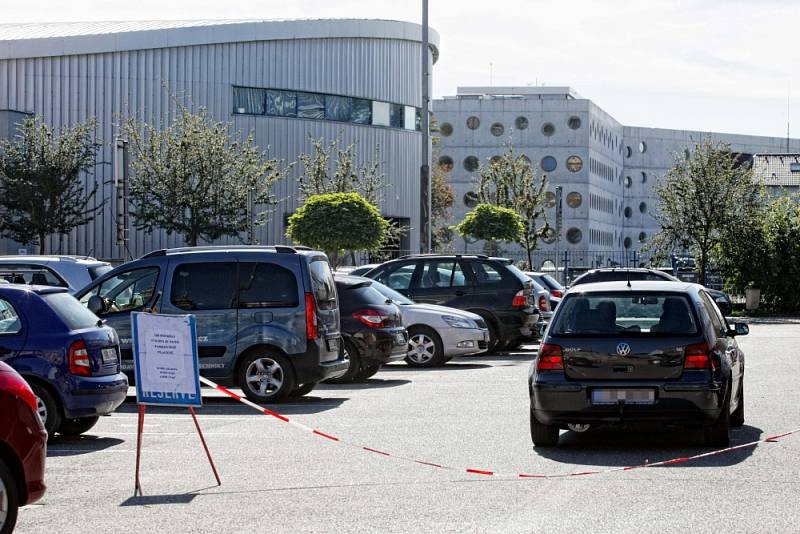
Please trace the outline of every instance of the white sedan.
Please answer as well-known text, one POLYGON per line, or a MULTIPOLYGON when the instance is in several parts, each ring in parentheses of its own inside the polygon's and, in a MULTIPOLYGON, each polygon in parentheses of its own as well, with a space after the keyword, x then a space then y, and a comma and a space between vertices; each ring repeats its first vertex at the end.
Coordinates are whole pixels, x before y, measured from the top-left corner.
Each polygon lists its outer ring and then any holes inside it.
POLYGON ((487 350, 489 334, 485 321, 479 316, 470 312, 442 306, 416 303, 385 285, 370 279, 372 286, 401 308, 403 325, 407 329, 409 337, 408 353, 405 359, 408 365, 415 367, 430 367, 440 365, 459 355, 477 354, 487 350))

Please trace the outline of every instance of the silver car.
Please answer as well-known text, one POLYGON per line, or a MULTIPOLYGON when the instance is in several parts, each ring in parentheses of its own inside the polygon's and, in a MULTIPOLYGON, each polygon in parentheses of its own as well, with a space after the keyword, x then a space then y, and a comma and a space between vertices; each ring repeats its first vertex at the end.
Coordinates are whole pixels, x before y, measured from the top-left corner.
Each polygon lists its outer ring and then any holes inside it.
POLYGON ((22 283, 32 285, 42 285, 68 288, 70 293, 74 293, 112 269, 111 264, 91 257, 58 255, 49 256, 33 255, 15 255, 10 256, 0 256, 0 277, 12 283, 22 283))
POLYGON ((473 313, 448 307, 429 304, 419 304, 377 281, 373 281, 372 286, 401 308, 403 325, 408 330, 409 338, 408 353, 405 360, 408 365, 415 367, 430 367, 440 365, 450 360, 455 356, 475 354, 486 351, 488 347, 489 333, 486 323, 481 317, 473 313))

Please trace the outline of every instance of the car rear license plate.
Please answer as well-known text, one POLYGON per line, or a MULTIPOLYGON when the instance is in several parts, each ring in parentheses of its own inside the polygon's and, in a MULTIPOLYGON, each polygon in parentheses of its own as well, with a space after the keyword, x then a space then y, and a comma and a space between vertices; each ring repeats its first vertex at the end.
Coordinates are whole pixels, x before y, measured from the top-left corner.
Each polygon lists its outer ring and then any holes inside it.
POLYGON ((339 348, 339 339, 337 338, 330 338, 326 340, 327 348, 327 350, 331 352, 338 352, 339 348))
POLYGON ((591 394, 591 400, 593 405, 608 405, 617 404, 621 402, 625 404, 653 404, 655 401, 655 391, 652 389, 594 389, 591 394))
POLYGON ((103 348, 101 352, 102 352, 102 359, 104 363, 118 363, 118 357, 117 350, 114 346, 110 348, 103 348))

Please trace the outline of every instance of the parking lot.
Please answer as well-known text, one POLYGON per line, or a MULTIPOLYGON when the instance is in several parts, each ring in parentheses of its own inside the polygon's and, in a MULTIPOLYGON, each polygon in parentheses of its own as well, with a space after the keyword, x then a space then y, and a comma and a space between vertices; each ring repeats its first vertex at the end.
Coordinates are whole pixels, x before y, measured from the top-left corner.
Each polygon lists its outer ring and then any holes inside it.
MULTIPOLYGON (((675 466, 557 479, 489 477, 439 469, 357 450, 304 432, 216 394, 208 397, 198 415, 224 484, 217 488, 189 414, 179 409, 152 409, 146 417, 142 469, 143 498, 133 498, 137 406, 130 400, 81 439, 51 441, 47 469, 48 492, 40 503, 21 510, 18 532, 94 532, 397 531, 512 531, 677 532, 734 530, 738 532, 800 531, 800 465, 800 434, 753 448, 675 466)), ((582 434, 562 433, 559 448, 533 450, 528 429, 527 367, 534 354, 529 346, 518 352, 458 358, 439 369, 415 370, 398 363, 385 368, 364 384, 319 387, 306 398, 274 407, 277 411, 324 432, 395 454, 461 468, 484 469, 507 473, 563 473, 652 462, 709 451, 696 435, 675 429, 597 430, 582 434)), ((747 355, 745 427, 733 431, 733 446, 800 427, 800 323, 751 324, 751 334, 739 341, 747 355)))

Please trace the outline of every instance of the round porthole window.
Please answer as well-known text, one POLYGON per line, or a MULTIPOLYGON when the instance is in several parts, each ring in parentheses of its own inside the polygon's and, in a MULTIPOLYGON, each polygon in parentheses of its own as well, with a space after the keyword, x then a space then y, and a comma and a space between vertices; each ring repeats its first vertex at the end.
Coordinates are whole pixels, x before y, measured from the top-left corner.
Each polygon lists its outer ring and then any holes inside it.
POLYGON ((542 134, 548 137, 554 135, 555 131, 555 126, 551 123, 548 122, 543 124, 542 129, 542 134))
POLYGON ((453 241, 454 235, 453 231, 449 228, 444 228, 440 234, 440 239, 442 243, 449 243, 453 241))
POLYGON ((552 156, 546 156, 542 158, 540 163, 541 169, 546 172, 550 172, 554 171, 557 167, 557 160, 552 156))
POLYGON ((556 234, 554 229, 549 226, 540 239, 547 244, 551 244, 555 242, 556 238, 556 234))
POLYGON ((528 128, 529 126, 529 122, 528 118, 523 116, 520 116, 515 119, 515 125, 518 130, 524 130, 528 128))
POLYGON ((647 149, 647 144, 644 142, 646 141, 640 141, 639 146, 639 152, 641 153, 645 153, 647 149))
POLYGON ((567 203, 569 207, 574 208, 579 208, 582 204, 582 195, 578 192, 570 192, 567 196, 567 203))
POLYGON ((581 242, 582 238, 582 233, 580 229, 575 227, 571 227, 573 228, 568 229, 566 234, 566 238, 569 243, 573 244, 577 244, 581 242))
POLYGON ((639 205, 639 209, 640 213, 644 213, 643 214, 647 212, 647 205, 645 202, 641 202, 639 205))
POLYGON ((641 174, 641 181, 642 183, 646 183, 647 181, 647 176, 646 172, 642 171, 641 174))
POLYGON ((443 171, 448 172, 452 171, 454 167, 454 163, 453 158, 447 155, 444 155, 439 158, 438 163, 440 167, 443 171))
POLYGON ((626 176, 625 179, 625 186, 626 188, 630 188, 632 185, 632 179, 630 176, 626 176))
POLYGON ((647 238, 647 234, 644 232, 640 232, 638 237, 640 243, 644 243, 645 242, 647 238))
POLYGON ((632 209, 629 207, 625 207, 624 210, 624 214, 626 218, 630 218, 632 215, 632 209))
POLYGON ((447 137, 451 136, 453 132, 453 126, 449 123, 443 123, 440 128, 440 132, 442 136, 447 137))
POLYGON ((583 164, 582 159, 576 155, 572 155, 567 158, 566 163, 568 170, 574 173, 578 172, 582 170, 583 164))
POLYGON ((628 158, 632 157, 632 153, 633 153, 632 149, 630 146, 626 146, 625 149, 625 154, 626 158, 628 158))
POLYGON ((469 191, 464 195, 463 200, 464 204, 469 208, 473 208, 477 206, 479 201, 478 194, 473 191, 469 191))
POLYGON ((573 116, 569 118, 568 123, 568 127, 573 130, 576 130, 580 128, 582 123, 580 118, 576 116, 573 116))
POLYGON ((627 249, 631 247, 632 241, 630 237, 625 237, 623 243, 624 248, 626 248, 627 249))
POLYGON ((504 126, 500 123, 495 123, 490 126, 490 131, 494 136, 498 137, 503 135, 504 131, 504 126))
POLYGON ((501 157, 500 155, 495 155, 490 158, 490 163, 494 165, 500 162, 502 158, 501 157))
POLYGON ((467 127, 472 130, 476 130, 480 125, 480 121, 478 117, 474 116, 469 116, 471 117, 467 118, 466 123, 467 127))
POLYGON ((528 156, 523 154, 524 155, 519 156, 518 161, 522 162, 524 164, 529 166, 531 165, 531 161, 529 157, 528 156))
POLYGON ((476 171, 479 167, 480 163, 477 157, 472 155, 466 157, 463 162, 464 167, 468 172, 472 172, 476 171))
POLYGON ((548 191, 545 195, 545 204, 547 208, 551 208, 555 207, 556 203, 556 197, 555 193, 548 191))

